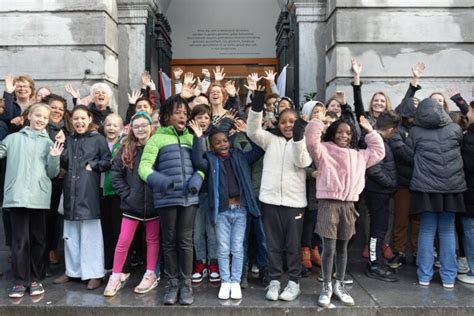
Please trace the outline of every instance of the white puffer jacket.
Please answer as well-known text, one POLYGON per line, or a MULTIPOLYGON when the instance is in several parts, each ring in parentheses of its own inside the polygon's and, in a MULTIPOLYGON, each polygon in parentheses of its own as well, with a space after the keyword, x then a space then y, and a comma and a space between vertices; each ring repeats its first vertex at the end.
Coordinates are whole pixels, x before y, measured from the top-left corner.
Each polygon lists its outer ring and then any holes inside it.
POLYGON ((306 148, 305 139, 295 142, 292 139, 288 141, 283 137, 275 135, 262 129, 262 112, 255 112, 250 109, 247 124, 247 136, 265 151, 263 163, 263 171, 259 198, 261 202, 268 204, 297 208, 303 208, 307 206, 306 189, 306 174, 304 168, 309 166, 313 162, 306 148))

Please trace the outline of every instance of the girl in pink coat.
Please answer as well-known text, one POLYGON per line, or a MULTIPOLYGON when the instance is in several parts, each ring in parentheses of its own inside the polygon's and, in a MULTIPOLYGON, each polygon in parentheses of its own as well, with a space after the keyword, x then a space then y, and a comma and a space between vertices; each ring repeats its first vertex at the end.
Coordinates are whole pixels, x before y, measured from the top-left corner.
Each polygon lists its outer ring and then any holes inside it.
POLYGON ((305 133, 307 148, 317 167, 318 172, 316 182, 316 196, 319 206, 316 231, 323 239, 322 265, 323 283, 321 295, 318 300, 318 304, 323 307, 329 306, 333 292, 331 280, 334 254, 336 255, 336 282, 334 288, 334 294, 341 300, 344 305, 354 305, 354 301, 344 287, 343 283, 347 262, 347 248, 348 242, 355 232, 355 222, 358 215, 353 204, 358 201, 365 184, 365 172, 367 168, 376 164, 384 158, 385 152, 382 137, 376 132, 365 118, 361 116, 359 125, 366 130, 367 134, 364 138, 368 148, 364 150, 356 150, 357 140, 355 127, 350 122, 340 119, 331 124, 321 140, 324 128, 324 123, 318 119, 313 119, 306 128, 305 133))

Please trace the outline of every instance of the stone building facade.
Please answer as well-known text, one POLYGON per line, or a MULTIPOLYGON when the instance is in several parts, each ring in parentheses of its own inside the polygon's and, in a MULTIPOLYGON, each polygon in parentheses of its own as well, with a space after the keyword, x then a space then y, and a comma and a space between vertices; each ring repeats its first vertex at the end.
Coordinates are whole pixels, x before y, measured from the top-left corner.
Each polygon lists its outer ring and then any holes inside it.
MULTIPOLYGON (((280 67, 285 63, 289 63, 288 93, 301 101, 305 92, 316 91, 318 99, 325 100, 337 90, 345 90, 351 103, 351 86, 350 58, 354 55, 363 65, 363 93, 366 100, 376 91, 383 90, 391 96, 394 103, 398 102, 405 91, 411 75, 410 67, 420 60, 428 65, 423 76, 421 98, 433 91, 442 91, 451 86, 458 87, 468 99, 473 85, 474 27, 474 10, 472 0, 287 0, 274 0, 282 13, 275 21, 275 55, 280 67)), ((121 112, 126 108, 128 88, 140 86, 140 73, 146 68, 151 70, 155 80, 158 69, 162 68, 169 73, 172 56, 172 31, 166 18, 166 12, 171 0, 47 0, 43 1, 25 0, 14 1, 0 0, 0 78, 8 73, 32 75, 38 86, 47 86, 64 95, 63 83, 69 82, 80 88, 83 95, 88 94, 88 87, 98 81, 106 82, 113 86, 121 112)))

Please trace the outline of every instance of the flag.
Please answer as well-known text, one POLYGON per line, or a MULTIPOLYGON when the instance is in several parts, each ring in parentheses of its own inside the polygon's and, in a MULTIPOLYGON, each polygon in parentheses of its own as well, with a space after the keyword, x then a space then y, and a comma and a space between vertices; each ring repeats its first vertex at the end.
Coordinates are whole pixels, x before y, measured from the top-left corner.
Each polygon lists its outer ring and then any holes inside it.
POLYGON ((171 78, 164 72, 163 72, 161 68, 159 73, 160 87, 160 102, 163 103, 167 98, 171 96, 171 78))
POLYGON ((279 93, 279 94, 281 97, 286 95, 286 84, 287 70, 288 64, 285 66, 284 66, 277 79, 277 86, 279 93))

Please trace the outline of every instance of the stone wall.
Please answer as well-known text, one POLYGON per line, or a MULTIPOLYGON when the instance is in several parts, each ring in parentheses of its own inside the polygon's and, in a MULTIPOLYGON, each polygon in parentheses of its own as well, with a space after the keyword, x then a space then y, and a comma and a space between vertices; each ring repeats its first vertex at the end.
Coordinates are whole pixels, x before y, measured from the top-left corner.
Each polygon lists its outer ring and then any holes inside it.
MULTIPOLYGON (((80 89, 82 95, 89 95, 89 87, 94 83, 100 81, 109 83, 116 92, 118 81, 118 52, 117 29, 117 12, 116 1, 110 0, 97 0, 93 2, 86 0, 14 1, 0 0, 0 22, 2 30, 0 34, 0 77, 10 72, 16 75, 23 74, 29 74, 36 82, 36 87, 47 86, 57 93, 66 96, 63 85, 68 82, 80 89)), ((0 90, 3 90, 3 83, 0 83, 0 90)))
POLYGON ((399 104, 411 78, 411 67, 421 60, 427 67, 420 82, 423 89, 416 95, 422 98, 435 91, 445 91, 449 87, 458 87, 464 96, 470 98, 473 81, 474 33, 474 9, 471 0, 436 0, 432 1, 398 0, 339 0, 315 1, 294 1, 298 20, 307 18, 308 6, 314 11, 312 26, 308 27, 304 21, 299 23, 300 49, 300 69, 305 69, 304 73, 300 72, 300 86, 306 82, 316 86, 320 99, 327 99, 337 90, 345 90, 351 103, 352 100, 350 61, 354 55, 363 65, 363 95, 366 105, 375 91, 384 91, 389 94, 394 104, 399 104), (323 62, 320 48, 316 49, 315 58, 308 53, 307 44, 312 51, 315 36, 324 42, 325 57, 323 62), (325 28, 320 26, 321 2, 325 2, 325 28), (322 64, 325 68, 325 90, 320 83, 322 64), (298 15, 298 11, 307 13, 298 15))

